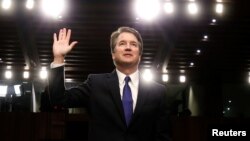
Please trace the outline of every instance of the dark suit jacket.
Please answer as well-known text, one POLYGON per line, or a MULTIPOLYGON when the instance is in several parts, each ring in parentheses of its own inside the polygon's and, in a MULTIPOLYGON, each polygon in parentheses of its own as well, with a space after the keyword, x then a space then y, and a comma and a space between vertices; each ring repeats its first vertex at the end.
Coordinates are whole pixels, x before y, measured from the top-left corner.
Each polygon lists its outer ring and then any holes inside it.
POLYGON ((52 103, 55 105, 62 105, 66 107, 71 107, 82 106, 87 107, 90 116, 89 131, 89 141, 166 141, 168 140, 166 98, 165 88, 164 86, 154 82, 145 82, 139 79, 139 89, 136 107, 129 127, 126 126, 123 110, 119 87, 118 77, 116 71, 105 74, 91 74, 85 82, 76 87, 66 90, 64 86, 64 67, 51 69, 49 80, 49 89, 51 96, 52 103))

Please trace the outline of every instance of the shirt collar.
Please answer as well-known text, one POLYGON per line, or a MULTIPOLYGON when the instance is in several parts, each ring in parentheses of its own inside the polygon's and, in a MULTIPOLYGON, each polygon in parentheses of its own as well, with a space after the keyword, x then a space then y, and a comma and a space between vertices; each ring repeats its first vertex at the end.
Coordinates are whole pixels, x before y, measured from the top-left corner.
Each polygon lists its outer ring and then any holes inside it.
MULTIPOLYGON (((137 69, 135 72, 129 75, 130 79, 131 79, 131 83, 133 84, 137 84, 139 81, 139 72, 137 69)), ((124 80, 127 75, 126 75, 118 70, 117 68, 116 71, 118 76, 119 82, 119 84, 123 84, 124 82, 124 80)))

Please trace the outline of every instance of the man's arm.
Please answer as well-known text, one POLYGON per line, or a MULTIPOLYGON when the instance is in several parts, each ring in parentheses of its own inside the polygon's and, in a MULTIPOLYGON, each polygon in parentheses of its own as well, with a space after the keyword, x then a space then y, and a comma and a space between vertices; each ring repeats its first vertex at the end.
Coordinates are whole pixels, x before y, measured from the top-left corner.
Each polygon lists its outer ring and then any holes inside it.
POLYGON ((78 91, 74 92, 74 90, 67 91, 65 90, 64 81, 64 61, 65 57, 72 49, 77 43, 77 41, 74 41, 70 43, 71 34, 71 30, 69 29, 64 28, 59 30, 58 37, 56 33, 54 33, 53 38, 54 38, 53 47, 53 56, 54 58, 52 63, 51 66, 53 69, 50 70, 49 83, 49 87, 48 85, 50 97, 53 106, 54 105, 60 105, 69 106, 71 105, 69 101, 71 101, 71 97, 73 96, 66 94, 69 93, 76 93, 76 95, 80 95, 78 91))
POLYGON ((64 78, 64 66, 60 66, 62 67, 57 67, 52 69, 51 68, 49 72, 48 83, 48 89, 50 100, 52 105, 63 105, 64 93, 65 93, 64 78))
POLYGON ((48 86, 50 99, 53 106, 57 105, 58 106, 62 106, 66 108, 81 107, 86 107, 88 104, 89 95, 90 93, 91 77, 88 78, 85 82, 80 85, 76 87, 71 88, 67 90, 65 89, 64 80, 64 66, 60 66, 62 67, 57 67, 50 70, 49 77, 49 84, 48 86))

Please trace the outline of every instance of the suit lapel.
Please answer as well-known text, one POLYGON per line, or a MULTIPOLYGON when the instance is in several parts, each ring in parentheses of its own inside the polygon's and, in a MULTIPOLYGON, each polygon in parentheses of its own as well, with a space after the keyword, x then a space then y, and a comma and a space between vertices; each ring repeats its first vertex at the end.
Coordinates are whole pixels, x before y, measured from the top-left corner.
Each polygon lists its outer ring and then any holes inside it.
POLYGON ((121 98, 120 93, 119 84, 118 77, 116 71, 111 72, 113 73, 108 74, 108 84, 111 91, 111 94, 114 102, 118 110, 119 114, 124 122, 125 124, 125 121, 123 109, 121 98))

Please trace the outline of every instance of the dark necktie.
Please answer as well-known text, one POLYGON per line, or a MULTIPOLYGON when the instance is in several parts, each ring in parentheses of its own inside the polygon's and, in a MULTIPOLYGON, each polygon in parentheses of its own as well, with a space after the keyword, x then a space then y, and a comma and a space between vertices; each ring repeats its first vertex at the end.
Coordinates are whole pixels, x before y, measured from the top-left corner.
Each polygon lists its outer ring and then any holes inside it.
POLYGON ((123 91, 122 104, 123 102, 124 113, 126 121, 127 126, 129 125, 133 112, 133 106, 132 93, 130 88, 128 84, 129 80, 130 82, 130 78, 131 77, 127 76, 125 78, 125 85, 123 91))

